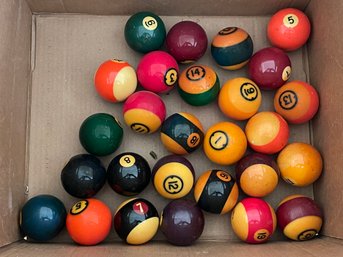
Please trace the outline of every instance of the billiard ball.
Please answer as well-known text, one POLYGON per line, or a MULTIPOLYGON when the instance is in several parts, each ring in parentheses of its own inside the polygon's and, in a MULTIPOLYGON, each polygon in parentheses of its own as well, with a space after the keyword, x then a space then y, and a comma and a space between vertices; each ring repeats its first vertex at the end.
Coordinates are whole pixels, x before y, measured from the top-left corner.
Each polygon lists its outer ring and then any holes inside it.
POLYGON ((118 208, 114 216, 114 226, 115 230, 120 238, 125 242, 129 244, 136 245, 144 244, 152 239, 156 233, 158 229, 159 225, 159 216, 157 211, 153 204, 146 200, 142 198, 134 198, 123 202, 118 208))
POLYGON ((195 179, 195 174, 194 169, 191 163, 185 158, 181 156, 175 155, 169 155, 161 158, 154 166, 152 172, 152 179, 154 187, 159 194, 164 197, 170 199, 176 199, 181 198, 185 196, 190 192, 193 187, 195 179))
POLYGON ((75 203, 70 210, 67 216, 66 223, 66 227, 69 234, 73 241, 81 245, 95 245, 103 241, 108 235, 111 229, 112 220, 112 216, 111 211, 106 204, 99 200, 90 198, 81 200, 75 203))
POLYGON ((319 97, 317 92, 314 87, 305 82, 299 81, 292 81, 282 86, 276 93, 274 97, 274 107, 277 113, 284 117, 289 123, 298 124, 304 123, 310 120, 314 117, 318 110, 319 106, 319 97))
POLYGON ((201 175, 198 179, 195 186, 194 191, 194 197, 197 203, 201 209, 207 212, 218 214, 224 214, 230 211, 236 204, 238 199, 239 193, 238 187, 236 182, 231 176, 228 172, 220 170, 208 170, 201 175))
POLYGON ((254 82, 249 79, 242 77, 231 79, 226 82, 221 89, 219 93, 218 102, 219 107, 223 114, 232 119, 237 120, 245 120, 249 118, 255 114, 258 110, 261 104, 262 96, 258 86, 254 82))
POLYGON ((120 146, 122 142, 123 136, 123 130, 118 120, 111 115, 106 113, 97 113, 90 116, 84 120, 80 127, 79 134, 79 139, 81 144, 86 151, 91 154, 99 156, 103 156, 108 155, 115 152, 120 146))
POLYGON ((309 144, 305 143, 296 142, 288 145, 280 152, 277 158, 277 163, 280 169, 281 175, 284 180, 288 183, 295 186, 307 186, 311 184, 317 180, 320 176, 322 172, 323 164, 322 158, 318 150, 309 144))
POLYGON ((253 53, 253 42, 249 34, 244 30, 240 28, 236 27, 227 27, 218 32, 218 33, 213 39, 211 46, 211 52, 212 56, 218 65, 225 69, 230 70, 236 70, 241 68, 247 64, 249 60, 253 53))
POLYGON ((105 183, 106 179, 106 170, 99 159, 93 155, 87 154, 81 154, 72 157, 64 167, 61 172, 61 181, 64 188, 69 194, 75 197, 80 198, 89 198, 93 196, 102 188, 105 183))
POLYGON ((65 224, 66 214, 67 216, 66 210, 63 204, 59 199, 54 196, 50 195, 38 195, 33 197, 26 202, 21 210, 20 215, 20 219, 19 223, 21 231, 23 236, 33 240, 42 242, 47 241, 52 239, 59 234, 60 231, 64 228, 65 224))
POLYGON ((131 196, 136 195, 143 191, 148 185, 150 181, 151 175, 151 170, 149 165, 147 161, 140 155, 136 153, 130 152, 126 152, 120 154, 113 158, 108 167, 107 172, 107 180, 111 188, 116 192, 122 195, 127 196, 131 196))
POLYGON ((123 112, 125 123, 134 131, 141 134, 152 133, 158 130, 162 123, 165 119, 166 115, 166 109, 165 105, 163 101, 159 96, 154 93, 147 91, 140 91, 131 95, 125 102, 123 106, 123 112))
POLYGON ((163 45, 166 35, 166 31, 165 26, 161 18, 155 14, 151 12, 138 12, 130 17, 126 23, 124 31, 125 39, 128 45, 134 50, 138 52, 145 53, 159 49, 163 45))
POLYGON ((161 214, 160 222, 161 226, 161 230, 168 242, 174 245, 181 246, 186 246, 190 245, 196 241, 201 235, 203 231, 205 222, 203 214, 201 210, 194 201, 187 199, 178 199, 170 202, 163 210, 161 214))
POLYGON ((274 211, 272 207, 265 201, 259 198, 246 198, 239 202, 233 210, 231 216, 231 222, 232 228, 237 237, 238 237, 243 241, 247 243, 256 244, 263 243, 270 239, 276 228, 277 222, 276 216, 274 211))
POLYGON ((256 114, 250 118, 246 125, 245 131, 249 145, 252 149, 258 152, 266 154, 274 154, 278 152, 283 149, 286 145, 288 141, 289 135, 289 128, 287 122, 278 114, 274 112, 261 112, 256 114))
POLYGON ((204 135, 202 124, 200 122, 195 116, 189 113, 179 112, 181 113, 175 113, 167 118, 162 125, 161 130, 161 140, 163 144, 167 149, 169 151, 175 154, 179 154, 180 155, 184 154, 191 153, 200 147, 203 141, 204 135))
POLYGON ((230 165, 235 163, 241 159, 245 153, 247 146, 247 140, 245 135, 242 129, 237 125, 233 123, 229 122, 220 122, 211 126, 207 131, 205 135, 204 142, 203 146, 205 154, 212 162, 222 165, 230 165))
POLYGON ((153 51, 143 56, 140 61, 137 68, 137 74, 138 80, 140 84, 144 89, 157 93, 165 93, 171 90, 176 84, 178 77, 179 68, 177 63, 175 59, 171 55, 166 52, 162 51, 153 51))
POLYGON ((268 90, 276 89, 282 86, 289 78, 291 74, 291 62, 287 54, 282 50, 278 48, 274 47, 268 47, 260 50, 253 55, 250 60, 248 64, 248 72, 249 76, 261 89, 268 90))
POLYGON ((99 95, 104 99, 111 102, 121 102, 123 101, 136 90, 137 84, 137 79, 136 72, 128 62, 120 60, 113 59, 106 61, 99 66, 95 74, 94 79, 95 88, 99 95))
POLYGON ((323 216, 322 212, 320 208, 311 198, 301 195, 290 195, 281 201, 276 211, 277 218, 279 227, 285 236, 293 240, 302 241, 309 240, 317 236, 321 228, 323 220, 323 216))
POLYGON ((166 38, 166 43, 167 51, 175 58, 177 62, 184 63, 189 63, 194 62, 201 58, 205 53, 207 49, 208 41, 207 36, 205 31, 198 23, 191 21, 182 21, 175 24, 169 31, 166 38))
POLYGON ((307 41, 309 37, 311 30, 311 25, 309 20, 307 16, 301 11, 297 9, 293 8, 287 8, 279 11, 274 14, 271 18, 268 23, 267 30, 267 34, 268 38, 272 45, 280 48, 287 51, 292 51, 296 50, 304 45, 307 41))
POLYGON ((241 159, 237 164, 235 168, 236 178, 238 184, 244 193, 250 196, 255 197, 263 197, 273 192, 278 184, 279 169, 275 161, 270 156, 258 153, 252 153, 241 159))

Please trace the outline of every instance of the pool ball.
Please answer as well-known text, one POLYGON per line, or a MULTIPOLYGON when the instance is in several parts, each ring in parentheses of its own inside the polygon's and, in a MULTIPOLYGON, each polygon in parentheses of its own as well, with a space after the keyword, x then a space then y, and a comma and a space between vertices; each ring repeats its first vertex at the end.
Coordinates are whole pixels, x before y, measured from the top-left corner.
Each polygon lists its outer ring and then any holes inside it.
POLYGON ((64 167, 61 172, 61 181, 64 188, 69 194, 75 197, 80 198, 88 198, 93 196, 102 188, 105 183, 106 179, 106 170, 99 159, 93 155, 87 154, 81 154, 72 157, 64 167))
POLYGON ((153 204, 146 200, 142 198, 134 198, 123 202, 118 208, 114 216, 114 226, 115 230, 120 238, 125 242, 132 245, 138 245, 143 244, 149 241, 153 238, 157 231, 159 226, 159 218, 158 213, 156 209, 153 204))
POLYGON ((197 203, 201 209, 207 212, 218 214, 224 214, 230 211, 236 204, 238 199, 239 193, 238 187, 236 182, 231 176, 228 172, 220 170, 208 170, 201 175, 198 179, 195 186, 194 191, 194 196, 197 203))
POLYGON ((113 158, 108 167, 107 172, 107 180, 111 188, 116 192, 122 195, 127 196, 131 196, 136 195, 143 191, 148 185, 150 181, 151 175, 151 170, 149 165, 147 161, 140 155, 136 153, 130 152, 125 152, 120 154, 113 158))
POLYGON ((262 99, 262 95, 258 87, 252 80, 242 77, 237 78, 231 79, 226 82, 221 89, 219 93, 218 103, 219 107, 223 114, 232 119, 237 120, 245 120, 249 118, 255 114, 258 110, 261 104, 262 99))
POLYGON ((263 197, 273 192, 278 184, 279 173, 279 169, 275 161, 270 156, 258 153, 253 153, 246 156, 240 160, 237 164, 235 168, 236 178, 238 184, 244 193, 250 196, 255 197, 263 197))
POLYGON ((282 86, 276 93, 274 97, 274 107, 277 113, 284 117, 289 123, 298 124, 304 123, 310 120, 314 117, 318 110, 319 106, 319 97, 317 92, 314 87, 305 82, 299 81, 292 81, 282 86))
POLYGON ((201 210, 194 201, 186 199, 178 199, 170 202, 163 210, 161 214, 160 222, 161 226, 161 230, 168 242, 174 245, 181 246, 186 246, 190 245, 200 237, 203 231, 205 222, 204 216, 201 210))
POLYGON ((159 194, 164 197, 170 199, 176 199, 181 198, 185 196, 190 192, 193 187, 195 179, 195 174, 194 169, 191 163, 185 158, 181 156, 175 155, 169 155, 160 159, 154 166, 152 172, 152 179, 154 187, 159 194))
POLYGON ((81 200, 74 204, 70 210, 67 216, 66 223, 66 227, 69 234, 73 241, 81 245, 95 245, 103 241, 108 235, 111 229, 112 220, 112 216, 111 211, 106 204, 99 200, 90 198, 81 200))
POLYGON ((288 183, 295 186, 307 186, 311 184, 317 180, 320 176, 322 172, 323 164, 322 158, 318 150, 309 144, 305 143, 296 142, 288 145, 280 152, 277 158, 277 163, 280 169, 281 175, 284 180, 288 183))
POLYGON ((229 122, 220 122, 211 126, 207 131, 205 135, 203 147, 206 155, 212 162, 222 165, 230 165, 235 163, 241 159, 245 153, 247 146, 247 140, 245 135, 242 129, 237 125, 233 123, 229 122))
POLYGON ((64 228, 65 224, 66 214, 67 216, 66 210, 62 202, 57 198, 51 195, 38 195, 33 197, 26 202, 21 210, 20 215, 20 219, 19 223, 21 231, 23 236, 33 240, 42 242, 47 241, 52 239, 59 234, 60 231, 64 228))
POLYGON ((287 122, 278 114, 274 112, 261 112, 256 114, 250 118, 246 125, 245 131, 247 138, 250 147, 257 152, 268 154, 274 154, 278 152, 283 149, 286 145, 288 141, 289 135, 289 128, 287 122))
POLYGON ((161 140, 163 144, 167 149, 169 151, 175 154, 179 154, 179 155, 191 153, 200 147, 203 141, 204 135, 202 124, 200 122, 194 115, 187 113, 182 112, 178 113, 175 113, 167 118, 162 125, 161 130, 161 140))
POLYGON ((152 133, 158 130, 162 123, 165 119, 166 115, 166 109, 165 105, 163 101, 159 96, 154 93, 147 91, 140 91, 131 95, 125 102, 123 106, 123 112, 125 123, 134 131, 141 134, 152 133))
POLYGON ((296 50, 304 45, 307 41, 310 35, 311 29, 311 25, 309 20, 307 16, 301 11, 297 9, 293 8, 287 8, 279 11, 274 14, 271 18, 268 23, 267 30, 267 34, 268 38, 272 45, 280 48, 286 51, 292 51, 296 50))
POLYGON ((321 228, 323 220, 323 216, 322 212, 320 208, 311 198, 301 195, 290 195, 281 201, 276 211, 277 218, 279 227, 282 231, 285 236, 293 240, 302 241, 309 240, 317 236, 321 228))
POLYGON ((249 76, 261 89, 268 90, 276 89, 282 86, 289 78, 291 74, 291 62, 287 54, 282 50, 278 48, 274 47, 268 47, 260 50, 253 55, 250 60, 248 64, 248 72, 249 76))
POLYGON ((239 202, 236 206, 232 212, 231 217, 231 224, 234 232, 242 241, 253 244, 257 244, 266 242, 272 235, 276 229, 277 221, 275 213, 272 207, 265 201, 259 198, 246 198, 239 202))
POLYGON ((220 82, 218 76, 214 70, 208 66, 195 64, 191 66, 183 71, 179 78, 178 85, 178 91, 182 99, 189 104, 195 106, 202 106, 210 103, 214 101, 219 93, 220 87, 220 82))
POLYGON ((103 156, 111 154, 115 152, 120 146, 122 142, 123 136, 123 130, 118 120, 111 115, 106 113, 97 113, 90 116, 84 120, 80 127, 79 134, 79 139, 81 144, 86 151, 91 154, 99 156, 103 156))
POLYGON ((201 58, 205 53, 207 49, 208 41, 207 36, 205 31, 198 23, 191 21, 182 21, 175 24, 169 31, 166 38, 166 43, 167 51, 175 58, 177 62, 184 63, 189 63, 194 62, 201 58))
POLYGON ((128 62, 120 60, 113 59, 106 61, 99 66, 95 74, 94 79, 95 88, 99 95, 104 99, 111 102, 121 102, 123 101, 136 90, 137 84, 137 79, 136 72, 128 62))
POLYGON ((230 70, 236 70, 241 68, 247 64, 249 60, 253 53, 253 42, 249 34, 244 30, 240 28, 236 27, 227 27, 218 32, 218 33, 213 39, 211 46, 211 52, 212 56, 218 65, 225 69, 230 70))
POLYGON ((138 12, 130 17, 126 23, 124 31, 125 39, 130 48, 138 52, 145 53, 159 49, 163 45, 166 35, 166 31, 165 26, 163 22, 160 17, 155 14, 151 12, 138 12))
POLYGON ((137 74, 138 80, 140 84, 144 89, 157 93, 165 93, 171 90, 176 84, 178 77, 179 68, 177 63, 175 59, 171 55, 166 52, 162 51, 153 51, 143 56, 140 61, 137 68, 137 74))

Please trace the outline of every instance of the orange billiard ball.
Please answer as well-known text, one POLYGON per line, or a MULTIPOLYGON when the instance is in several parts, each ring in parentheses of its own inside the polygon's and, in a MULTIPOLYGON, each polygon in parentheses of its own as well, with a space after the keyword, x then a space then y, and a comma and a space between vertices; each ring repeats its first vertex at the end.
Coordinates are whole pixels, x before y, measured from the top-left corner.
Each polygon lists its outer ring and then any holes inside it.
POLYGON ((318 150, 309 144, 305 143, 291 143, 284 148, 279 154, 277 158, 277 163, 280 169, 281 175, 286 182, 295 186, 306 186, 311 184, 317 180, 320 176, 322 172, 323 164, 322 158, 318 150))
POLYGON ((242 129, 237 125, 233 123, 229 122, 219 122, 210 127, 207 131, 205 135, 203 147, 206 155, 212 162, 222 165, 230 165, 236 162, 242 158, 245 153, 247 146, 247 140, 245 135, 242 129))
POLYGON ((292 81, 282 86, 276 93, 274 97, 274 107, 277 113, 281 115, 289 122, 295 124, 299 124, 304 123, 312 119, 317 112, 319 107, 319 97, 317 92, 314 87, 313 87, 307 83, 300 81, 292 81))
POLYGON ((262 97, 259 89, 257 85, 251 80, 243 77, 239 77, 227 81, 220 90, 218 102, 220 110, 227 116, 232 119, 239 120, 245 120, 249 118, 255 114, 258 110, 261 104, 262 97))
POLYGON ((283 149, 286 145, 288 141, 289 135, 289 128, 287 122, 278 114, 274 112, 261 112, 256 114, 248 121, 246 126, 245 131, 247 138, 250 147, 257 152, 268 154, 273 154, 278 152, 283 149))

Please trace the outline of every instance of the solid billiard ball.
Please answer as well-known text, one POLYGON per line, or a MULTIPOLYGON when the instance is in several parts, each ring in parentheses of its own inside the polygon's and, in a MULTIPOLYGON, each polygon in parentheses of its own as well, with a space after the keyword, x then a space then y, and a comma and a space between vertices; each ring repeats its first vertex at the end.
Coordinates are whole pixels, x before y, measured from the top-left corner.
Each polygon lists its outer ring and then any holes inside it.
POLYGON ((166 41, 166 46, 169 53, 175 58, 177 62, 184 63, 188 63, 195 62, 203 56, 207 49, 208 41, 207 36, 205 31, 198 23, 191 21, 182 21, 177 23, 171 28, 167 34, 166 41))
POLYGON ((145 53, 152 51, 157 50, 163 45, 166 35, 166 31, 165 26, 161 18, 155 14, 150 12, 138 12, 130 17, 126 23, 124 31, 125 39, 130 48, 138 52, 145 53))
POLYGON ((178 91, 182 99, 189 104, 195 106, 202 106, 214 101, 219 93, 220 87, 220 82, 218 77, 215 71, 211 68, 207 66, 203 65, 196 64, 191 66, 182 72, 179 78, 178 85, 179 83, 178 91))
POLYGON ((159 225, 159 216, 157 211, 153 204, 146 200, 142 198, 134 198, 123 202, 118 208, 114 216, 114 226, 115 230, 120 238, 125 242, 129 244, 136 245, 144 244, 152 239, 156 233, 158 229, 159 225))
POLYGON ((261 104, 262 96, 258 86, 254 82, 247 78, 241 77, 231 79, 226 82, 221 89, 219 93, 218 102, 219 107, 223 114, 232 119, 237 120, 245 120, 249 118, 255 114, 258 110, 261 104))
POLYGON ((276 93, 274 97, 274 107, 277 113, 284 117, 289 123, 298 124, 304 123, 312 119, 317 112, 319 107, 319 97, 317 92, 314 87, 305 82, 299 81, 292 81, 282 86, 276 93))
POLYGON ((140 91, 131 95, 125 102, 123 106, 123 112, 125 123, 134 131, 141 134, 152 133, 158 130, 162 123, 165 119, 166 115, 166 109, 165 105, 163 101, 159 96, 154 93, 147 91, 140 91))
POLYGON ((197 203, 201 209, 207 212, 218 214, 224 214, 230 211, 236 204, 238 199, 239 193, 238 187, 236 182, 231 176, 228 172, 220 170, 208 170, 201 175, 198 179, 195 186, 194 191, 194 197, 197 203))
POLYGON ((189 113, 179 112, 181 113, 175 113, 167 118, 162 125, 161 130, 161 140, 163 144, 167 149, 169 151, 175 154, 179 154, 179 155, 191 153, 200 147, 203 141, 204 135, 202 124, 200 122, 195 116, 189 113))
POLYGON ((293 8, 287 8, 281 10, 277 12, 273 15, 268 23, 267 32, 268 38, 272 45, 280 48, 286 51, 292 51, 296 50, 304 45, 307 41, 309 37, 311 30, 311 25, 309 20, 307 16, 301 11, 297 9, 293 8))
POLYGON ((151 175, 151 170, 149 165, 147 161, 140 155, 136 153, 130 152, 126 152, 120 154, 113 158, 108 167, 107 172, 107 180, 111 188, 116 192, 122 195, 129 196, 135 195, 140 193, 146 188, 150 181, 151 175))
POLYGON ((81 154, 72 157, 64 167, 61 173, 61 181, 64 188, 69 194, 75 197, 80 198, 88 198, 93 196, 102 188, 105 183, 106 179, 106 170, 99 159, 93 155, 87 154, 81 154))
POLYGON ((279 169, 276 163, 271 156, 266 155, 258 153, 252 153, 241 159, 237 164, 235 168, 236 175, 236 179, 238 184, 244 193, 250 196, 255 197, 263 197, 273 192, 278 184, 279 169))
POLYGON ((106 204, 99 200, 90 198, 91 199, 87 199, 81 200, 74 204, 70 210, 67 216, 66 223, 66 227, 69 234, 73 241, 81 245, 95 245, 103 241, 108 235, 111 229, 112 220, 112 216, 111 211, 106 204))
POLYGON ((248 64, 248 72, 249 76, 261 89, 268 90, 276 89, 282 86, 289 78, 291 74, 291 62, 287 54, 282 50, 278 48, 274 47, 268 47, 260 50, 253 55, 250 60, 248 64))
POLYGON ((187 199, 178 199, 170 202, 163 210, 161 214, 160 222, 161 226, 161 230, 168 242, 174 245, 181 246, 186 246, 190 245, 200 237, 203 231, 205 222, 203 214, 201 210, 194 201, 187 199))
POLYGON ((320 208, 311 198, 301 195, 290 195, 281 201, 276 211, 277 218, 279 227, 282 231, 285 236, 293 240, 302 241, 309 240, 317 236, 321 228, 323 220, 323 216, 322 212, 320 208))
POLYGON ((97 113, 90 116, 84 120, 80 127, 79 134, 79 139, 81 144, 88 153, 98 156, 103 156, 108 155, 116 151, 120 146, 122 142, 123 136, 123 130, 118 120, 111 115, 106 113, 97 113))
POLYGON ((241 68, 247 64, 249 60, 253 53, 253 42, 249 34, 244 30, 240 28, 236 27, 227 27, 218 32, 218 33, 213 39, 211 46, 211 52, 212 56, 218 65, 225 69, 230 70, 236 70, 241 68))
POLYGON ((242 129, 237 125, 233 123, 229 122, 220 122, 211 126, 207 131, 205 135, 203 146, 206 156, 213 162, 222 165, 230 165, 235 163, 241 159, 245 153, 247 146, 247 140, 245 135, 242 129))
POLYGON ((253 244, 257 244, 266 242, 272 235, 276 229, 277 221, 275 213, 272 207, 265 201, 259 198, 246 198, 239 202, 233 210, 231 216, 231 222, 232 228, 237 237, 239 237, 242 241, 253 244))
POLYGON ((136 90, 137 84, 137 79, 136 72, 128 62, 120 60, 113 59, 106 61, 99 66, 95 74, 94 79, 95 88, 99 95, 104 99, 111 102, 121 102, 123 101, 136 90))
POLYGON ((287 122, 278 114, 274 112, 261 112, 256 114, 250 118, 246 125, 245 131, 247 138, 250 147, 257 152, 268 154, 274 154, 278 152, 283 149, 286 145, 288 141, 289 135, 289 128, 287 122))
POLYGON ((64 228, 65 224, 65 220, 67 215, 65 207, 61 201, 54 196, 50 195, 38 195, 33 197, 26 202, 21 210, 20 215, 20 219, 19 223, 21 231, 23 236, 36 241, 47 241, 52 239, 59 234, 60 231, 64 228))
POLYGON ((178 77, 179 68, 177 63, 175 59, 171 55, 166 52, 162 51, 153 51, 143 56, 140 61, 137 68, 137 74, 138 80, 140 84, 144 89, 157 93, 165 93, 171 90, 176 84, 178 77))
POLYGON ((288 183, 295 186, 307 186, 311 184, 317 180, 320 176, 322 172, 323 164, 322 158, 318 150, 309 144, 296 142, 288 145, 280 152, 277 158, 277 163, 279 167, 282 178, 288 183))
POLYGON ((154 166, 152 172, 152 178, 153 184, 157 192, 162 196, 169 199, 175 199, 180 198, 186 196, 190 192, 193 187, 195 179, 195 174, 194 169, 191 163, 185 158, 181 156, 175 155, 169 155, 160 159, 154 166))

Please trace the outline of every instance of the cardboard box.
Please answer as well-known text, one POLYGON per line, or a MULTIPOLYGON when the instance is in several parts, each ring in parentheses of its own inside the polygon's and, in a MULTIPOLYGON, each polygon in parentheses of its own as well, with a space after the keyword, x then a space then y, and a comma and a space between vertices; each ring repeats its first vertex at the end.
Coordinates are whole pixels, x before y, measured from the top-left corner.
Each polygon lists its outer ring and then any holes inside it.
MULTIPOLYGON (((117 255, 136 256, 138 250, 140 256, 191 256, 198 255, 227 256, 343 256, 343 235, 342 208, 343 198, 341 168, 343 160, 340 156, 342 136, 342 91, 339 84, 343 79, 343 42, 341 34, 343 2, 339 0, 326 1, 314 0, 277 0, 188 1, 174 0, 163 1, 61 0, 3 0, 0 4, 0 52, 2 61, 0 65, 0 172, 0 214, 0 256, 100 256, 117 255), (113 231, 105 243, 94 247, 79 247, 72 243, 65 231, 49 244, 26 243, 22 240, 18 227, 19 210, 27 199, 37 194, 46 193, 55 195, 63 201, 68 210, 76 200, 63 190, 59 177, 61 169, 71 156, 84 152, 78 140, 78 130, 81 123, 88 115, 98 112, 109 112, 122 121, 121 104, 105 103, 96 93, 93 86, 93 74, 99 64, 106 59, 115 58, 127 60, 136 68, 141 55, 134 52, 126 45, 123 35, 123 28, 128 17, 137 11, 150 10, 162 16, 167 29, 180 20, 194 20, 204 27, 210 40, 217 31, 228 26, 238 26, 248 31, 253 38, 255 51, 269 45, 266 38, 266 25, 271 14, 284 7, 295 7, 305 11, 311 20, 313 31, 308 45, 300 50, 290 53, 293 69, 292 79, 306 80, 315 86, 320 95, 320 111, 311 123, 291 127, 291 141, 310 142, 320 150, 324 159, 324 170, 321 179, 312 187, 294 188, 280 181, 277 191, 266 198, 274 207, 286 195, 297 193, 313 196, 323 209, 325 220, 321 238, 299 243, 285 240, 279 232, 274 235, 272 241, 263 245, 248 245, 238 241, 231 229, 228 215, 219 216, 206 214, 205 230, 200 240, 193 246, 181 248, 168 245, 159 233, 154 241, 138 248, 122 244, 113 231)), ((126 127, 123 144, 115 154, 102 159, 105 165, 117 154, 124 151, 135 151, 146 157, 152 167, 156 161, 148 153, 153 150, 159 158, 167 154, 160 142, 158 134, 143 136, 135 134, 126 127)), ((166 101, 168 115, 178 111, 186 111, 196 114, 206 129, 216 121, 227 120, 220 112, 215 103, 201 108, 190 107, 182 101, 175 90, 162 98, 166 101)), ((232 173, 234 167, 220 167, 204 159, 201 150, 188 156, 198 175, 209 168, 224 168, 232 173)), ((221 70, 213 61, 208 50, 206 54, 199 62, 214 67, 218 73, 221 83, 233 77, 246 76, 246 69, 233 72, 221 70)), ((113 210, 126 198, 118 196, 106 184, 96 197, 106 202, 113 210)), ((159 197, 151 185, 140 195, 152 201, 160 211, 169 202, 159 197)), ((272 110, 272 92, 263 92, 263 105, 260 110, 272 110)))

